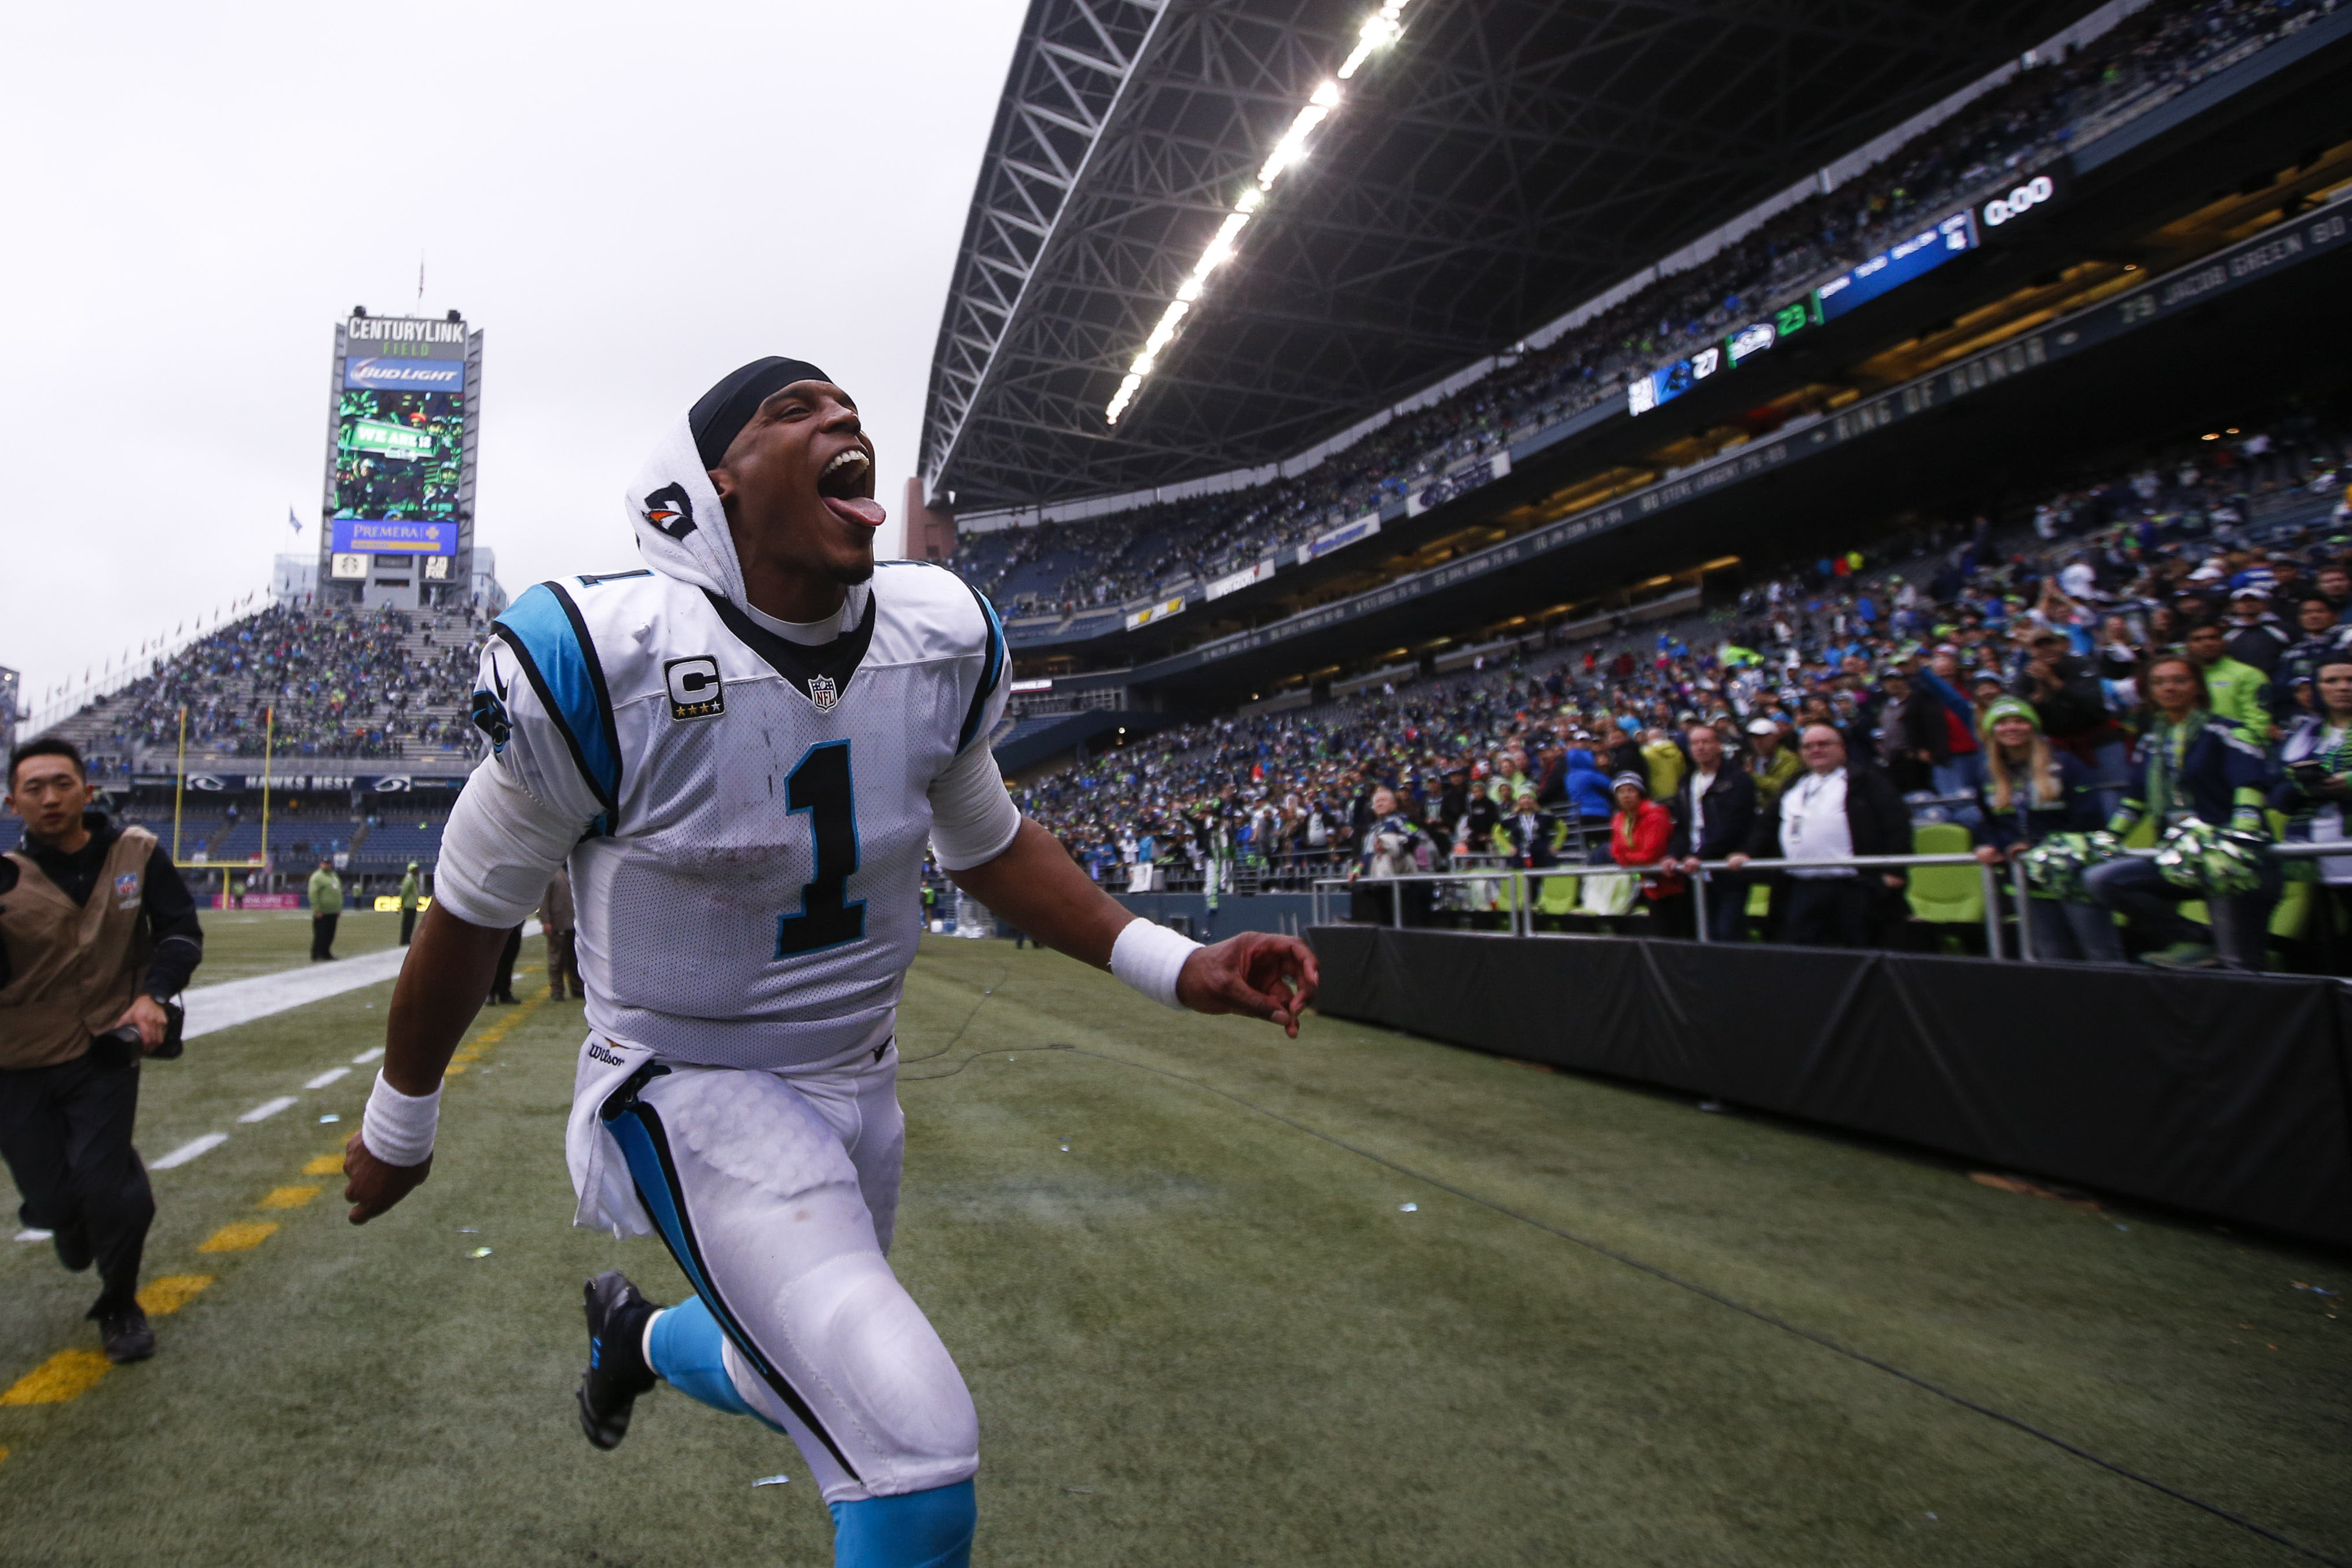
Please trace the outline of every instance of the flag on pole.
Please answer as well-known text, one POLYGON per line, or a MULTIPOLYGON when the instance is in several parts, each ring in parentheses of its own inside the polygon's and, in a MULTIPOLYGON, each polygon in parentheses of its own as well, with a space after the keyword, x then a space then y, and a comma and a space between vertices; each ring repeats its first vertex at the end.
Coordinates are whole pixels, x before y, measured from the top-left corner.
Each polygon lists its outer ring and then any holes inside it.
POLYGON ((292 531, 299 535, 302 531, 304 526, 293 508, 289 505, 288 521, 292 531))

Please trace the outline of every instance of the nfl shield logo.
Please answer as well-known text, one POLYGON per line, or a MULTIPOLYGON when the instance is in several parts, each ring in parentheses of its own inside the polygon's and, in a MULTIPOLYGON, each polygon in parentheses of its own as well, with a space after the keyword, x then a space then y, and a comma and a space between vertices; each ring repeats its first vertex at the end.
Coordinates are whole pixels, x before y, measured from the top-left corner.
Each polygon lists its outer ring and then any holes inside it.
POLYGON ((118 907, 123 909, 136 908, 140 900, 141 889, 141 876, 137 873, 125 873, 114 879, 114 891, 118 907))
POLYGON ((831 712, 838 703, 838 689, 835 681, 829 677, 819 675, 809 678, 808 693, 814 707, 821 712, 831 712))

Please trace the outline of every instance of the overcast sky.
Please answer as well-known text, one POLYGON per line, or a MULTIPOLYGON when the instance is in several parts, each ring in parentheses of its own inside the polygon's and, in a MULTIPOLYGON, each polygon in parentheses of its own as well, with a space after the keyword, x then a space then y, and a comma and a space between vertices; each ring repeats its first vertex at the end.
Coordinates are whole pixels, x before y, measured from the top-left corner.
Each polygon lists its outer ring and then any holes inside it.
POLYGON ((663 426, 728 369, 771 352, 815 361, 857 397, 878 449, 885 553, 896 553, 931 351, 977 166, 1024 6, 1022 0, 892 0, 886 5, 406 4, 395 5, 12 5, 0 12, 0 207, 13 239, 0 258, 12 318, 0 390, 0 551, 7 588, 0 661, 24 672, 26 700, 184 619, 267 586, 276 553, 316 551, 333 326, 354 303, 380 315, 416 313, 419 254, 425 262, 423 314, 457 309, 486 335, 478 533, 510 592, 555 574, 636 565, 619 497, 663 426))

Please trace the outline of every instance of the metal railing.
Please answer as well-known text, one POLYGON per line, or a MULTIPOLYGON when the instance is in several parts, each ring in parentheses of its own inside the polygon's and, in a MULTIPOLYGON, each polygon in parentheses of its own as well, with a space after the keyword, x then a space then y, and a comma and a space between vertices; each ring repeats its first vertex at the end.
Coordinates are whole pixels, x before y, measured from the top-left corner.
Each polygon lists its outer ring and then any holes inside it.
MULTIPOLYGON (((1982 881, 1988 954, 2003 958, 1995 870, 1970 853, 1863 856, 1811 859, 1754 858, 1734 867, 1724 861, 1702 861, 1696 873, 1685 873, 1679 861, 1640 866, 1562 864, 1545 868, 1472 872, 1418 873, 1378 878, 1319 879, 1314 886, 1318 923, 1328 923, 1329 889, 1507 880, 1513 889, 1507 902, 1512 936, 1544 936, 1533 928, 1533 910, 1528 884, 1551 878, 1688 876, 1696 885, 1694 900, 1697 941, 1711 942, 1705 889, 1712 874, 1748 875, 1780 871, 1887 870, 1923 866, 1968 866, 1977 869, 1982 881)), ((1404 900, 1391 898, 1391 924, 1403 926, 1404 900)))
MULTIPOLYGON (((1312 885, 1314 923, 1331 924, 1334 891, 1370 889, 1508 882, 1511 892, 1498 906, 1509 915, 1509 935, 1537 938, 1564 935, 1534 930, 1535 909, 1529 885, 1549 878, 1687 876, 1693 883, 1696 941, 1711 942, 1706 886, 1713 872, 1747 877, 1752 873, 1846 868, 1860 870, 1941 866, 1968 866, 1978 869, 1981 884, 1987 956, 2005 960, 1997 868, 1971 852, 1804 859, 1748 859, 1735 868, 1726 861, 1702 861, 1696 874, 1684 872, 1680 862, 1640 866, 1562 864, 1540 868, 1498 868, 1378 877, 1319 879, 1312 885)), ((2031 893, 2022 859, 2013 857, 2007 865, 2017 910, 2018 960, 2037 963, 2030 921, 2021 915, 2031 893)), ((2274 841, 2264 847, 2277 859, 2352 858, 2352 842, 2327 844, 2274 841)), ((1391 897, 1388 922, 1400 930, 1404 926, 1405 899, 1391 897)), ((2159 852, 2151 847, 2125 850, 2130 858, 2152 858, 2159 852)))

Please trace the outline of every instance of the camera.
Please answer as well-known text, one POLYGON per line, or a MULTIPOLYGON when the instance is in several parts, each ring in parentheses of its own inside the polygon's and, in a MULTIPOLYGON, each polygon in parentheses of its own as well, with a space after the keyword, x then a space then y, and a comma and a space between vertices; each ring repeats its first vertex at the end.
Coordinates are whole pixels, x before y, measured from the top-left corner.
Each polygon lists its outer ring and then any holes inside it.
POLYGON ((164 1037, 152 1052, 144 1050, 138 1027, 129 1023, 93 1037, 92 1055, 110 1067, 126 1067, 145 1057, 164 1060, 176 1059, 184 1054, 184 1008, 178 1004, 167 1002, 161 1004, 167 1018, 164 1037))

